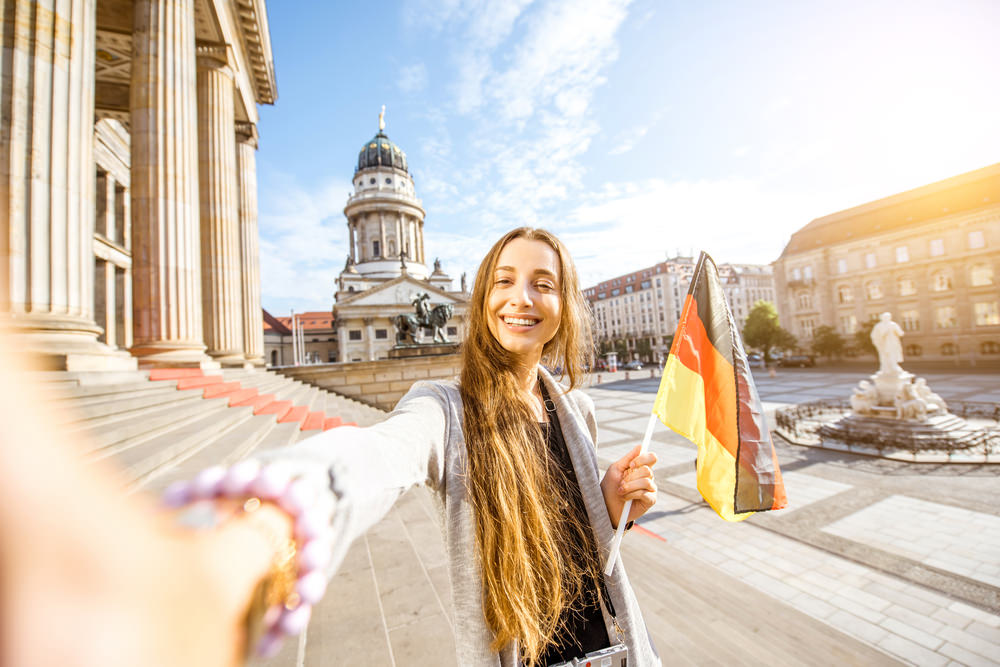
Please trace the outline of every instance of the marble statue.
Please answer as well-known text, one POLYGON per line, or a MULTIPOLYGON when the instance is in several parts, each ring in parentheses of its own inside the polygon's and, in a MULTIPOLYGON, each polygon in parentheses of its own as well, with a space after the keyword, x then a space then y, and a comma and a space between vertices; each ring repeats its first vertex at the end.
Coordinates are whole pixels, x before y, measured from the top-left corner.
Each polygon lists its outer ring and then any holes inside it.
POLYGON ((467 293, 467 285, 466 272, 461 273, 461 292, 463 293, 467 293))
POLYGON ((935 410, 947 411, 947 404, 942 398, 930 389, 924 378, 915 378, 913 385, 916 392, 928 405, 929 411, 937 411, 935 410))
POLYGON ((853 411, 858 414, 869 414, 878 402, 878 392, 875 386, 866 380, 861 380, 850 398, 850 404, 853 411))
POLYGON ((896 417, 900 419, 913 419, 922 420, 926 419, 928 411, 928 404, 918 393, 913 383, 907 383, 902 386, 900 393, 897 397, 895 402, 896 412, 896 417))
POLYGON ((880 320, 873 328, 871 332, 871 339, 878 353, 880 367, 878 372, 888 374, 898 374, 902 372, 900 364, 903 360, 901 340, 904 333, 898 324, 892 321, 890 312, 885 312, 880 315, 880 320))

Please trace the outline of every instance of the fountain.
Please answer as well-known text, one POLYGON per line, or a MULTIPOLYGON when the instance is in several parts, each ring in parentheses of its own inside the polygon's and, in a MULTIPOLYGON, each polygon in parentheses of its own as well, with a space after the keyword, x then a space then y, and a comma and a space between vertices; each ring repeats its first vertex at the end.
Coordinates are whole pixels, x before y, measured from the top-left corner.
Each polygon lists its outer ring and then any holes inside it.
POLYGON ((802 404, 776 412, 777 432, 793 443, 817 445, 835 449, 844 449, 913 460, 967 460, 972 451, 981 451, 984 461, 1000 459, 1000 406, 989 404, 961 404, 963 416, 977 418, 974 424, 952 412, 944 400, 929 387, 925 379, 916 377, 899 366, 903 360, 901 339, 905 333, 886 311, 872 329, 871 338, 878 354, 879 372, 858 383, 847 403, 822 401, 802 404))

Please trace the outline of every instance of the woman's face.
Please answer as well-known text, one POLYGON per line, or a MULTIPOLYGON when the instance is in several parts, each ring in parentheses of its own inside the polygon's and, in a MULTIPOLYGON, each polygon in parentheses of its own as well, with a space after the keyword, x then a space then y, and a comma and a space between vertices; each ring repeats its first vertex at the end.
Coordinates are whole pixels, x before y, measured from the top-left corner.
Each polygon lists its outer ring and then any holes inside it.
POLYGON ((559 326, 561 310, 560 283, 560 265, 557 253, 544 241, 515 238, 502 249, 499 256, 487 302, 487 317, 489 329, 503 348, 531 363, 538 363, 544 345, 555 336, 559 326))

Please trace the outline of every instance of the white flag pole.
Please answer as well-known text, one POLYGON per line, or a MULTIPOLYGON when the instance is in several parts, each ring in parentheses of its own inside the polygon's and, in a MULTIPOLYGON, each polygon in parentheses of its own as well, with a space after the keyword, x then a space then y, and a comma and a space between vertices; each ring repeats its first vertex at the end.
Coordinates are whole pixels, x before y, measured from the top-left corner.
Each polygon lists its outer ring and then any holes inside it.
MULTIPOLYGON (((610 576, 613 570, 620 548, 621 541, 632 504, 632 500, 627 500, 625 504, 618 522, 616 532, 611 545, 608 560, 604 572, 605 576, 610 576)), ((645 432, 639 455, 645 454, 648 450, 653 430, 657 421, 657 417, 655 413, 651 413, 645 432)))

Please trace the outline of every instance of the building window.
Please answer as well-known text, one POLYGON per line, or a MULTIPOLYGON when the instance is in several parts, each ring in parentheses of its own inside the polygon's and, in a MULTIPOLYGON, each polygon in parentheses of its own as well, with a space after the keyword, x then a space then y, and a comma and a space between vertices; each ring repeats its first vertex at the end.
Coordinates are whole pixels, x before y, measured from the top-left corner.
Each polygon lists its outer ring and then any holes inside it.
POLYGON ((811 298, 811 294, 807 292, 802 292, 798 294, 798 304, 800 310, 807 310, 812 308, 811 298))
POLYGON ((801 330, 805 338, 812 338, 815 326, 815 322, 811 319, 801 320, 801 330))
POLYGON ((606 292, 601 292, 597 294, 598 298, 599 299, 605 299, 606 297, 606 292))
POLYGON ((895 248, 896 263, 904 263, 909 261, 908 246, 900 246, 895 248))
POLYGON ((983 231, 977 230, 968 233, 968 245, 969 249, 978 249, 984 247, 985 243, 983 231))
POLYGON ((857 330, 857 319, 855 315, 851 314, 852 315, 845 315, 840 317, 841 329, 845 335, 849 335, 854 334, 857 330))
POLYGON ((271 365, 273 366, 277 366, 278 362, 278 351, 276 350, 272 350, 271 355, 271 365))
POLYGON ((349 330, 348 335, 350 341, 358 341, 362 340, 362 330, 349 330))
POLYGON ((656 278, 656 285, 657 287, 661 287, 661 280, 660 278, 656 278))
POLYGON ((943 271, 936 271, 932 276, 932 280, 931 285, 933 290, 938 292, 943 291, 947 291, 952 289, 952 281, 950 273, 943 271))
POLYGON ((959 353, 959 349, 957 345, 950 342, 948 342, 941 345, 941 354, 945 356, 954 356, 959 353))
POLYGON ((932 239, 930 242, 930 255, 933 257, 940 256, 944 254, 944 244, 943 239, 932 239))
POLYGON ((853 289, 848 285, 841 285, 837 287, 838 302, 842 304, 853 303, 853 289))
POLYGON ((617 296, 620 294, 620 290, 616 288, 617 289, 612 289, 611 292, 612 296, 617 296))
POLYGON ((803 271, 804 279, 809 280, 813 278, 813 273, 811 265, 804 267, 803 271))
POLYGON ((458 334, 458 330, 456 326, 448 326, 446 332, 447 330, 447 335, 451 336, 455 336, 458 334))
POLYGON ((375 339, 388 339, 388 333, 387 329, 375 329, 375 339))
POLYGON ((328 354, 328 361, 329 363, 333 363, 337 361, 336 354, 335 350, 330 350, 328 354))
POLYGON ((370 184, 373 185, 376 183, 376 179, 373 177, 371 178, 370 179, 370 184))
POLYGON ((651 282, 648 280, 644 280, 643 282, 642 280, 640 287, 645 290, 645 289, 649 289, 651 286, 651 282))
POLYGON ((916 310, 907 310, 902 312, 901 316, 902 318, 902 328, 906 331, 919 331, 920 327, 919 316, 919 312, 916 310))
POLYGON ((871 269, 875 268, 877 264, 876 257, 875 253, 867 253, 865 256, 865 262, 866 268, 871 269))
POLYGON ((847 259, 837 259, 837 270, 839 274, 843 274, 847 273, 847 259))
POLYGON ((392 179, 388 177, 385 180, 385 182, 387 185, 392 183, 392 179))
POLYGON ((992 266, 985 264, 978 264, 973 266, 970 272, 970 282, 973 287, 984 286, 988 286, 993 284, 994 274, 992 266))
POLYGON ((373 257, 381 257, 381 248, 379 239, 372 242, 373 252, 373 257))
POLYGON ((897 281, 898 292, 900 296, 909 296, 916 293, 916 288, 914 280, 905 276, 897 281))
POLYGON ((910 344, 905 347, 904 353, 906 357, 918 357, 922 355, 922 346, 915 344, 910 344))
POLYGON ((998 309, 998 302, 994 301, 990 302, 978 302, 974 304, 975 322, 977 326, 991 326, 1000 325, 1000 309, 998 309))
POLYGON ((627 285, 625 288, 626 293, 631 293, 633 290, 633 286, 631 285, 627 285))
POLYGON ((994 354, 1000 354, 1000 343, 993 341, 983 341, 980 346, 981 353, 985 355, 994 354))
POLYGON ((878 300, 883 298, 883 294, 881 286, 878 281, 870 281, 865 284, 866 299, 871 300, 878 300))
POLYGON ((801 274, 800 269, 796 267, 797 268, 793 268, 791 274, 791 278, 793 281, 797 281, 801 280, 801 274))
POLYGON ((956 308, 953 306, 940 306, 936 308, 935 317, 935 324, 937 328, 942 329, 953 328, 957 326, 956 308))

